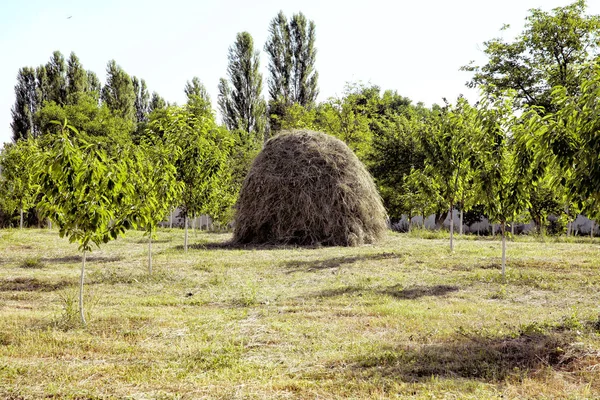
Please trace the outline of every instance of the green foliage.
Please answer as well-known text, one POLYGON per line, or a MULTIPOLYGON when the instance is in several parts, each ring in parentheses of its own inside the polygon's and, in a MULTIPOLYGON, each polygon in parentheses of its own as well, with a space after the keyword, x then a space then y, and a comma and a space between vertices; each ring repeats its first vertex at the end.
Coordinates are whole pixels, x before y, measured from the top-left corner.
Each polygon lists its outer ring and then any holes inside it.
POLYGON ((476 139, 478 143, 477 154, 473 161, 480 195, 479 199, 490 221, 504 223, 515 220, 518 215, 529 205, 529 194, 533 183, 531 170, 533 154, 524 144, 522 138, 526 128, 522 123, 514 117, 511 104, 514 99, 507 97, 502 99, 489 99, 480 107, 482 130, 481 135, 476 139))
POLYGON ((15 86, 15 103, 11 110, 12 119, 11 126, 13 133, 13 141, 36 136, 37 132, 33 123, 33 117, 37 109, 38 104, 36 101, 36 80, 35 71, 33 68, 25 67, 19 70, 17 77, 17 83, 15 86))
POLYGON ((75 53, 71 53, 67 63, 66 78, 66 103, 77 103, 79 95, 89 90, 88 75, 75 53))
POLYGON ((34 205, 36 192, 34 175, 35 170, 32 159, 38 151, 38 147, 35 139, 29 139, 25 140, 20 140, 12 144, 6 144, 0 153, 0 207, 5 213, 12 214, 19 210, 27 210, 34 205))
POLYGON ((135 105, 136 99, 136 95, 132 79, 129 76, 114 60, 110 60, 107 66, 107 78, 106 83, 102 90, 101 96, 102 100, 114 114, 128 121, 136 121, 136 109, 135 105))
POLYGON ((471 106, 466 99, 459 97, 455 106, 449 104, 437 114, 432 115, 423 129, 419 131, 419 138, 423 151, 425 163, 423 173, 433 178, 432 181, 436 183, 439 198, 443 199, 444 206, 452 212, 459 199, 463 199, 468 192, 471 174, 471 165, 470 160, 475 152, 476 140, 479 134, 478 115, 477 109, 471 106))
POLYGON ((134 210, 131 216, 132 221, 139 227, 143 227, 151 235, 159 221, 163 221, 166 215, 172 210, 180 196, 183 188, 182 183, 176 181, 177 171, 173 162, 179 157, 181 150, 171 143, 153 142, 145 141, 135 148, 131 155, 133 170, 130 179, 135 188, 136 197, 133 206, 134 210))
POLYGON ((247 32, 237 33, 235 42, 229 49, 227 74, 229 80, 221 79, 219 83, 219 90, 218 105, 226 127, 230 130, 239 130, 247 132, 262 140, 266 130, 266 104, 261 94, 262 90, 262 75, 259 71, 260 67, 260 54, 254 47, 252 36, 247 32))
POLYGON ((105 149, 117 145, 123 145, 130 140, 130 135, 134 128, 133 120, 123 118, 111 112, 106 104, 99 105, 94 91, 79 95, 76 103, 61 106, 54 102, 47 102, 36 116, 36 123, 41 128, 45 135, 57 135, 63 127, 52 122, 68 120, 70 125, 78 131, 78 136, 92 143, 99 144, 105 149))
POLYGON ((484 43, 484 51, 489 61, 483 66, 476 66, 472 63, 461 69, 475 73, 468 85, 472 87, 479 87, 489 94, 498 96, 507 90, 514 90, 516 103, 543 107, 548 111, 552 111, 551 94, 553 86, 563 86, 568 94, 575 94, 579 90, 581 78, 580 71, 583 64, 594 59, 600 48, 600 15, 585 15, 586 5, 585 0, 578 0, 569 5, 555 8, 549 13, 540 9, 532 9, 526 20, 524 31, 511 42, 507 42, 500 38, 495 38, 484 43))
POLYGON ((269 57, 269 63, 268 67, 269 73, 268 81, 269 93, 269 113, 271 120, 271 131, 277 131, 281 129, 273 115, 281 119, 285 114, 285 110, 293 104, 297 103, 306 108, 313 108, 318 92, 318 73, 315 68, 316 55, 315 40, 315 25, 313 21, 308 21, 302 13, 294 14, 289 21, 282 11, 269 23, 269 36, 264 48, 269 57))
POLYGON ((60 237, 69 237, 70 242, 78 242, 80 250, 91 251, 92 242, 98 246, 115 238, 131 226, 130 215, 132 211, 132 200, 135 196, 135 188, 130 181, 131 160, 117 152, 110 155, 104 150, 80 137, 76 129, 64 122, 60 132, 54 138, 47 151, 39 153, 36 162, 36 180, 39 184, 42 197, 38 205, 42 216, 48 217, 58 225, 60 237))
POLYGON ((135 75, 132 79, 133 88, 135 95, 135 107, 136 123, 141 124, 147 122, 149 112, 150 102, 150 97, 147 88, 146 83, 144 79, 138 79, 135 75))
POLYGON ((210 215, 217 219, 222 216, 233 202, 234 193, 230 193, 231 171, 229 164, 229 154, 234 142, 229 132, 224 128, 217 126, 212 113, 203 115, 196 115, 189 106, 178 107, 172 106, 150 121, 147 136, 153 137, 177 148, 180 153, 174 161, 177 179, 183 186, 183 191, 180 198, 182 211, 187 216, 206 214, 210 215))
POLYGON ((579 94, 570 95, 567 88, 559 86, 555 88, 552 94, 552 104, 557 111, 542 117, 542 113, 538 110, 532 110, 528 115, 531 119, 531 129, 534 133, 529 138, 530 142, 539 142, 541 146, 540 157, 552 156, 562 176, 560 183, 566 185, 570 197, 578 202, 578 208, 589 215, 594 219, 600 217, 599 205, 600 201, 600 166, 598 162, 598 154, 600 154, 600 144, 598 140, 600 104, 600 65, 595 64, 586 68, 579 94))

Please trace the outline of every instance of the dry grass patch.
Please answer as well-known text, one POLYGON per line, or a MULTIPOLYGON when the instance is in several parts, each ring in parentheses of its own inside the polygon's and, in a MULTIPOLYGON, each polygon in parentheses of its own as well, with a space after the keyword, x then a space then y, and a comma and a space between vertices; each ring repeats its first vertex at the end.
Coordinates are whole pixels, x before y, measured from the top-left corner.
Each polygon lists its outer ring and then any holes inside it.
POLYGON ((507 279, 493 266, 500 250, 499 241, 458 241, 454 255, 447 252, 447 242, 439 237, 427 240, 409 235, 389 234, 379 245, 359 247, 233 247, 226 245, 232 236, 191 232, 191 249, 185 254, 178 247, 183 238, 179 230, 159 230, 155 250, 155 275, 146 273, 146 244, 140 232, 133 232, 91 254, 85 298, 90 306, 89 326, 83 330, 72 316, 74 286, 77 281, 79 256, 75 247, 47 230, 0 231, 0 330, 0 398, 153 398, 176 399, 213 398, 329 398, 594 398, 600 396, 600 317, 599 242, 579 243, 534 242, 530 238, 510 243, 507 279), (21 268, 26 258, 44 259, 44 268, 21 268))

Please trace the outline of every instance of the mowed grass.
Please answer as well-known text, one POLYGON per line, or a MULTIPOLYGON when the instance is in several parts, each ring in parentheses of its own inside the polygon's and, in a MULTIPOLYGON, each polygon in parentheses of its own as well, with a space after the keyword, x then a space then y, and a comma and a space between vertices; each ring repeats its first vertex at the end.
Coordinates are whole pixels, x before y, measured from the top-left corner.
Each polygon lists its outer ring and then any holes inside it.
POLYGON ((136 399, 254 398, 259 399, 294 398, 308 399, 457 398, 487 399, 526 398, 600 398, 600 241, 571 242, 522 239, 508 243, 508 271, 506 281, 500 277, 500 241, 458 238, 454 254, 448 252, 448 242, 437 234, 411 235, 389 233, 384 243, 356 248, 227 248, 228 234, 191 233, 192 248, 184 254, 182 230, 161 230, 154 244, 154 275, 147 275, 147 239, 137 231, 104 246, 87 257, 86 298, 89 323, 85 329, 78 325, 76 297, 81 258, 76 245, 58 237, 56 230, 0 230, 0 399, 70 398, 75 399, 131 398, 136 399))

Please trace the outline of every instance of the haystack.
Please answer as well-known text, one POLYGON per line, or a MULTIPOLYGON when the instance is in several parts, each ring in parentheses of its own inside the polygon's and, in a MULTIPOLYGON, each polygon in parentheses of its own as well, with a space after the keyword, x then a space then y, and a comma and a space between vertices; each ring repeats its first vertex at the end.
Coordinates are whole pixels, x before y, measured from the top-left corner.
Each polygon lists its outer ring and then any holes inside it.
POLYGON ((373 242, 381 238, 386 229, 386 214, 372 177, 352 151, 340 140, 323 133, 304 130, 296 130, 283 133, 269 140, 255 160, 243 184, 237 204, 234 227, 234 242, 241 244, 277 244, 354 246, 373 242))

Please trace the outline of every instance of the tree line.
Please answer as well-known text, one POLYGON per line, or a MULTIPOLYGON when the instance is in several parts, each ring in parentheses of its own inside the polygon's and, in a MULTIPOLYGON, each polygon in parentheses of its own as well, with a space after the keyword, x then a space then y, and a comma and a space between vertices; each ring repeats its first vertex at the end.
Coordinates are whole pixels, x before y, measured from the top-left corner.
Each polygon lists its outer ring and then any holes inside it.
MULTIPOLYGON (((177 200, 185 215, 205 212, 225 223, 231 216, 231 206, 245 174, 263 141, 283 129, 306 128, 322 131, 344 140, 367 166, 374 177, 392 222, 406 216, 435 215, 438 226, 456 208, 467 225, 486 217, 501 226, 531 219, 539 232, 573 233, 572 221, 579 212, 595 218, 595 192, 581 188, 581 181, 595 181, 581 176, 582 158, 574 158, 581 146, 594 146, 595 141, 580 138, 581 130, 565 132, 573 118, 583 124, 582 114, 595 104, 586 104, 583 111, 574 106, 592 87, 597 75, 600 24, 598 16, 587 15, 584 0, 550 10, 530 9, 523 32, 510 42, 497 37, 484 43, 487 62, 480 66, 470 63, 460 68, 473 74, 467 85, 479 89, 483 99, 475 105, 462 98, 429 107, 416 103, 392 90, 382 91, 378 86, 348 83, 342 95, 317 103, 318 75, 316 68, 315 24, 300 13, 288 18, 281 12, 268 24, 269 36, 263 48, 268 55, 267 100, 263 97, 263 78, 260 72, 259 53, 249 32, 238 33, 228 52, 228 67, 218 86, 217 105, 223 120, 218 124, 206 89, 196 76, 185 87, 186 105, 169 104, 155 92, 150 95, 145 80, 130 76, 113 61, 108 62, 106 83, 102 86, 95 74, 84 69, 74 53, 66 60, 56 51, 47 64, 37 68, 23 67, 18 75, 12 127, 14 143, 3 152, 3 176, 10 176, 11 163, 18 163, 19 156, 10 154, 24 139, 35 139, 42 150, 64 129, 54 121, 65 121, 77 130, 77 139, 98 145, 109 154, 128 146, 138 149, 168 143, 180 149, 172 159, 181 184, 186 167, 190 174, 203 166, 187 162, 201 155, 200 150, 191 150, 190 137, 212 137, 214 154, 222 152, 228 170, 214 180, 200 174, 188 180, 188 185, 209 186, 222 192, 218 196, 198 195, 203 207, 191 205, 197 196, 190 193, 187 201, 177 200), (202 176, 213 184, 194 182, 202 176), (548 221, 549 214, 557 216, 558 220, 548 221), (514 174, 510 181, 502 174, 514 174)), ((25 219, 35 220, 35 199, 27 201, 16 179, 3 178, 6 188, 1 207, 7 221, 21 220, 20 210, 25 210, 25 219)))

